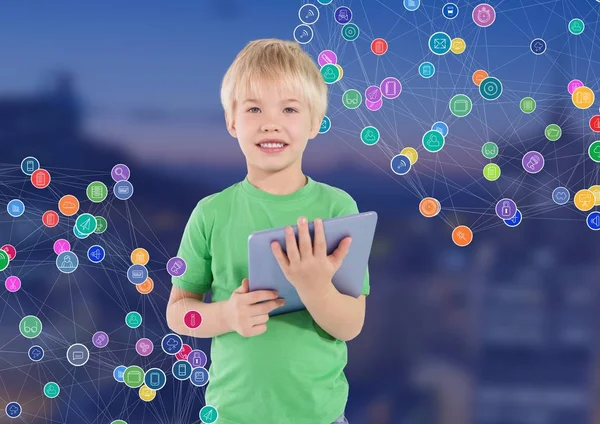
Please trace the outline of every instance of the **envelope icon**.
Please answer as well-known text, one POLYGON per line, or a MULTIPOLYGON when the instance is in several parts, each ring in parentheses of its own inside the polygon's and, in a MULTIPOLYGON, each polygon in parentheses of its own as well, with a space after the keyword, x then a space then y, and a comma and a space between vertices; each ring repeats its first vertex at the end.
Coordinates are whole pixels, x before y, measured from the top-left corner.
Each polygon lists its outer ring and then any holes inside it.
POLYGON ((445 39, 434 39, 434 49, 446 49, 447 47, 447 40, 445 39))

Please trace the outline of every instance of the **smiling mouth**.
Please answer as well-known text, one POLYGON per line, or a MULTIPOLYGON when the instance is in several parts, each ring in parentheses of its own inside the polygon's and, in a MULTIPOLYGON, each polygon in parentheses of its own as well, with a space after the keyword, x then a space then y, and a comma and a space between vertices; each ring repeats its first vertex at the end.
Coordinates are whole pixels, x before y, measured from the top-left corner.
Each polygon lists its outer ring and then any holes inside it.
POLYGON ((272 141, 274 142, 268 142, 258 143, 257 146, 261 151, 268 153, 277 153, 282 151, 289 145, 287 144, 282 142, 278 142, 272 141))

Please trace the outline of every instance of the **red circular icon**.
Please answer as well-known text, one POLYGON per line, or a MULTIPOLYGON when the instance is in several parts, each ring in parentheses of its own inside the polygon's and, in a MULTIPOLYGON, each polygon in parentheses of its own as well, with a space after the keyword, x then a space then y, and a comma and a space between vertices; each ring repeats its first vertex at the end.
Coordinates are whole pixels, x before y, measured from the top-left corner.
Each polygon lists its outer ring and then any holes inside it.
POLYGON ((14 260, 15 256, 16 258, 16 252, 17 254, 15 247, 10 244, 4 244, 0 249, 7 253, 8 256, 10 261, 14 260))
POLYGON ((58 224, 59 220, 59 216, 57 212, 51 210, 45 212, 42 217, 42 221, 44 225, 50 228, 54 227, 58 224))
POLYGON ((590 119, 589 124, 591 129, 595 132, 600 132, 600 115, 595 115, 590 119))
POLYGON ((192 310, 187 312, 184 317, 184 322, 187 327, 192 329, 197 328, 201 325, 202 319, 202 318, 199 312, 197 311, 192 310))
POLYGON ((50 175, 48 171, 40 168, 34 171, 31 175, 31 181, 34 187, 41 189, 46 188, 50 183, 51 179, 50 175))
POLYGON ((187 344, 183 344, 183 345, 180 351, 175 355, 178 360, 187 360, 189 354, 192 350, 191 346, 187 344))
POLYGON ((376 55, 382 55, 386 53, 388 49, 388 43, 383 39, 381 38, 377 38, 373 40, 371 44, 371 48, 372 52, 376 55))

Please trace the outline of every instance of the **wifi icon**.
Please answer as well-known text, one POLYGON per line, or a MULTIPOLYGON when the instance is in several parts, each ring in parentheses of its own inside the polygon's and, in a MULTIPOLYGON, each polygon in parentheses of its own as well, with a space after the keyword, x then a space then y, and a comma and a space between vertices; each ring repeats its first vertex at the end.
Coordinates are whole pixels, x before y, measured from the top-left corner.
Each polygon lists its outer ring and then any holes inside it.
POLYGON ((319 9, 313 4, 306 4, 301 6, 298 13, 300 21, 305 24, 314 24, 319 18, 319 9))
POLYGON ((305 44, 309 43, 312 39, 314 34, 312 29, 309 25, 305 24, 299 24, 294 30, 293 34, 296 41, 300 44, 305 44))

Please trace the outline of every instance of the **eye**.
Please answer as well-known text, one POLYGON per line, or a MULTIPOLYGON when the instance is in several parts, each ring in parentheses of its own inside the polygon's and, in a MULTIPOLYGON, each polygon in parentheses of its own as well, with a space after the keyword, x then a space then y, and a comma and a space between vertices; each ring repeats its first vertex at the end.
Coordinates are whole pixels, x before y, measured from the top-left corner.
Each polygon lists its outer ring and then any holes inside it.
POLYGON ((283 110, 286 111, 297 112, 297 110, 291 107, 288 107, 283 110))
POLYGON ((252 107, 250 108, 246 111, 253 113, 255 113, 255 111, 259 111, 260 109, 257 107, 252 107))

